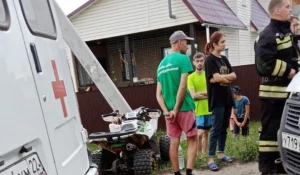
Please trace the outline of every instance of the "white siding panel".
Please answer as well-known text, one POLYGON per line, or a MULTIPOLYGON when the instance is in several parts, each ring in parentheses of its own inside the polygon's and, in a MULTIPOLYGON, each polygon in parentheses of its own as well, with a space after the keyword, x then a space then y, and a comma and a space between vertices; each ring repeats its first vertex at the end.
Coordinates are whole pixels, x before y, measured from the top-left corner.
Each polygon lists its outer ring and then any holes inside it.
POLYGON ((186 24, 198 21, 186 6, 182 0, 172 0, 172 11, 175 16, 176 14, 176 19, 169 18, 168 4, 168 0, 98 0, 96 3, 78 15, 74 17, 71 21, 82 38, 86 41, 107 38, 152 30, 186 24))
POLYGON ((258 0, 258 2, 262 5, 264 9, 268 12, 268 7, 270 0, 258 0))
POLYGON ((225 29, 221 29, 221 31, 225 33, 227 41, 226 42, 227 48, 230 50, 228 51, 230 63, 234 66, 238 66, 245 65, 254 64, 254 51, 253 47, 254 41, 257 35, 255 32, 251 32, 250 22, 251 18, 251 1, 249 0, 246 1, 246 6, 242 4, 242 0, 230 1, 232 0, 226 0, 226 1, 230 7, 234 10, 241 21, 247 26, 248 30, 239 30, 225 29))
POLYGON ((235 14, 237 14, 237 1, 235 0, 225 0, 225 1, 230 8, 232 9, 235 14))

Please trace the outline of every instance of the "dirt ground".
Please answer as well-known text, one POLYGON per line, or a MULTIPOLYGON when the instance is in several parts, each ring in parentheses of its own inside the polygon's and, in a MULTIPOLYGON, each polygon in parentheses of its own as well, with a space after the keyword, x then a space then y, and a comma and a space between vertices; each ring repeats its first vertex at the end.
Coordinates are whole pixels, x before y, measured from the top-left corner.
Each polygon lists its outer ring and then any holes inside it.
MULTIPOLYGON (((213 172, 209 170, 199 171, 193 171, 193 174, 196 175, 260 175, 260 173, 258 171, 258 163, 256 162, 250 162, 252 163, 241 164, 237 163, 233 163, 233 164, 222 168, 218 171, 217 172, 213 172)), ((170 173, 162 173, 159 175, 172 175, 171 171, 170 173)), ((182 175, 185 175, 185 172, 181 172, 184 174, 182 175)))

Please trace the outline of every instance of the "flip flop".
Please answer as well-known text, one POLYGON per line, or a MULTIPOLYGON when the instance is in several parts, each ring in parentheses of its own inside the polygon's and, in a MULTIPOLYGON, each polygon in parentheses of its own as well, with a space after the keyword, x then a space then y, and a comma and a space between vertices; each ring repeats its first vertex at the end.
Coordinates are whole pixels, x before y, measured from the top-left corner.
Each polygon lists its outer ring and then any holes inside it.
POLYGON ((229 163, 233 162, 233 159, 228 156, 224 156, 223 158, 219 159, 220 160, 224 162, 229 163))
POLYGON ((214 162, 213 162, 209 164, 208 163, 208 168, 212 171, 218 171, 219 169, 218 165, 214 162))

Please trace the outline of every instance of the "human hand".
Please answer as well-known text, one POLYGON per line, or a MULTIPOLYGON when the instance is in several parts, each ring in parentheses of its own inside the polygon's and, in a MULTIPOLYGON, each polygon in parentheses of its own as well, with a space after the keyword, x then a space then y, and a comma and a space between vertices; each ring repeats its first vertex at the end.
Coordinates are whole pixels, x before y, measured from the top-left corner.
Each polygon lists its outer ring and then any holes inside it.
POLYGON ((238 122, 236 123, 238 127, 241 127, 241 124, 242 123, 238 122))
POLYGON ((174 110, 172 110, 171 112, 170 110, 171 120, 169 121, 173 122, 176 121, 176 116, 177 118, 178 111, 174 110))
POLYGON ((240 126, 241 128, 245 126, 246 123, 244 122, 242 122, 240 126))
POLYGON ((296 74, 296 71, 293 69, 292 68, 288 76, 288 79, 292 79, 296 74))
POLYGON ((176 117, 175 116, 173 112, 171 111, 172 112, 167 112, 165 116, 168 121, 173 122, 174 122, 176 117))
POLYGON ((211 77, 210 82, 211 83, 216 83, 216 82, 213 77, 212 79, 211 77))

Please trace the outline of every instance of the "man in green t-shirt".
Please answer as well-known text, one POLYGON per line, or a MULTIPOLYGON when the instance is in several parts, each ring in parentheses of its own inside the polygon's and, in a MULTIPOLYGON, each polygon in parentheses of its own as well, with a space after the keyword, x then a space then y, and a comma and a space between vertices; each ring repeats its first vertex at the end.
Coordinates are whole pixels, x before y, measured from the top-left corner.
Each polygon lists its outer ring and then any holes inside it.
POLYGON ((208 145, 208 136, 209 130, 212 126, 211 121, 211 113, 209 110, 208 104, 207 93, 206 78, 204 68, 205 59, 205 55, 203 53, 199 52, 194 55, 193 60, 193 64, 195 68, 195 72, 189 75, 188 78, 188 88, 192 97, 193 97, 195 103, 196 109, 195 111, 196 115, 196 120, 198 131, 198 154, 202 152, 202 155, 206 154, 208 145))
POLYGON ((169 37, 173 53, 165 57, 161 62, 157 70, 157 89, 156 96, 159 104, 165 115, 167 129, 167 133, 171 139, 170 150, 170 158, 175 175, 181 175, 178 163, 178 149, 180 142, 180 137, 183 130, 186 134, 188 143, 188 150, 186 172, 187 175, 192 175, 192 169, 193 169, 197 151, 197 131, 194 111, 195 107, 194 102, 190 94, 187 90, 187 80, 188 74, 192 72, 193 68, 189 58, 186 54, 187 48, 187 40, 194 40, 194 39, 186 36, 184 32, 180 31, 176 31, 169 37))

